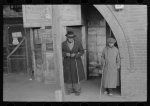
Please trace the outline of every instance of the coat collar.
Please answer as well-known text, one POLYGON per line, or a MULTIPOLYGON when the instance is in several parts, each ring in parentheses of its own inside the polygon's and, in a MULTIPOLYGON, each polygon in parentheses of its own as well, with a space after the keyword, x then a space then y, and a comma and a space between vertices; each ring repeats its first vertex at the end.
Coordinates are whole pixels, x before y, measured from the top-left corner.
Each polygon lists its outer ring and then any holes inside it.
MULTIPOLYGON (((71 51, 72 51, 76 48, 77 44, 77 42, 78 41, 74 40, 74 45, 71 51)), ((65 46, 70 50, 67 43, 67 39, 64 43, 65 46)))

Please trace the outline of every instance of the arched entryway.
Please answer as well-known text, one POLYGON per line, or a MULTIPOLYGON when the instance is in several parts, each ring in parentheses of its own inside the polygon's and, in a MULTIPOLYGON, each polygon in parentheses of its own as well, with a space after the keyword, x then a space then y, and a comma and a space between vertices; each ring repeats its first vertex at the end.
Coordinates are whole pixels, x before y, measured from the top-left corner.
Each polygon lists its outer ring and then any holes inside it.
MULTIPOLYGON (((117 41, 120 54, 121 60, 121 76, 122 76, 122 71, 123 71, 127 70, 124 68, 125 63, 123 63, 127 61, 129 64, 129 54, 127 41, 124 33, 122 28, 120 24, 117 20, 117 19, 112 11, 109 7, 110 6, 104 5, 94 5, 94 6, 100 13, 105 19, 110 27, 117 41), (128 54, 125 54, 126 53, 128 54)), ((123 80, 123 78, 121 77, 121 83, 123 80)))
MULTIPOLYGON (((91 5, 89 6, 82 6, 82 15, 84 20, 84 24, 87 30, 86 31, 87 34, 86 35, 85 40, 86 38, 86 42, 87 48, 86 46, 87 52, 87 71, 87 82, 84 83, 90 82, 89 84, 91 83, 93 87, 101 87, 100 83, 102 79, 101 80, 102 73, 102 69, 97 67, 97 65, 100 65, 101 68, 101 58, 103 49, 106 47, 106 41, 108 37, 112 37, 116 39, 117 41, 116 45, 118 49, 119 48, 118 45, 119 45, 115 35, 112 30, 108 22, 98 10, 98 9, 91 5)), ((115 95, 120 95, 121 93, 120 87, 119 85, 118 89, 113 89, 114 96, 115 95)), ((97 89, 93 89, 94 92, 97 92, 97 89)), ((118 73, 119 77, 119 80, 120 78, 120 73, 118 73)), ((102 87, 102 95, 104 90, 102 87)), ((122 82, 120 80, 118 81, 122 82)))

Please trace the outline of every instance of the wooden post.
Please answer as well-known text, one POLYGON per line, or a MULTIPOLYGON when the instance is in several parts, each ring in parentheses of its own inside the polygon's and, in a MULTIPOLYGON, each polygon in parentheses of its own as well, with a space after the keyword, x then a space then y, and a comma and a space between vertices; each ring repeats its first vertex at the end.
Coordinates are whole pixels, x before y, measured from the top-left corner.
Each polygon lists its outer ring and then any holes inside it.
MULTIPOLYGON (((34 37, 33 32, 33 31, 34 30, 30 29, 30 38, 31 46, 31 50, 32 54, 31 52, 32 56, 32 65, 34 73, 35 75, 36 67, 35 57, 34 46, 34 42, 33 37, 34 39, 33 35, 34 37)), ((31 72, 31 76, 32 78, 32 74, 31 72)))
POLYGON ((62 28, 63 28, 61 24, 60 9, 59 5, 52 5, 52 31, 54 46, 53 44, 54 49, 54 53, 55 69, 57 79, 55 95, 56 99, 56 101, 63 101, 64 99, 64 86, 63 71, 62 56, 62 50, 61 46, 62 40, 62 28))
MULTIPOLYGON (((7 31, 5 32, 7 32, 6 36, 8 37, 6 38, 7 44, 7 48, 6 46, 7 50, 7 55, 9 55, 9 35, 8 30, 9 32, 9 26, 7 26, 7 31)), ((8 58, 7 60, 7 74, 9 74, 10 70, 10 63, 8 62, 10 62, 8 58)))
POLYGON ((29 67, 29 62, 28 58, 29 60, 28 55, 28 46, 27 42, 28 44, 27 39, 28 41, 27 37, 27 35, 28 37, 27 32, 25 27, 25 48, 26 54, 25 52, 26 56, 26 63, 27 69, 26 67, 28 76, 29 74, 29 70, 30 72, 29 67))
POLYGON ((87 44, 86 39, 86 33, 85 26, 82 26, 82 40, 83 48, 85 49, 84 52, 85 52, 83 58, 84 67, 85 77, 87 81, 87 61, 86 63, 87 59, 87 53, 86 42, 87 44))
POLYGON ((42 47, 42 57, 43 61, 42 66, 42 71, 43 75, 42 73, 43 77, 42 75, 43 79, 42 77, 44 83, 45 79, 45 75, 46 67, 46 42, 44 42, 44 40, 43 35, 41 41, 42 47))

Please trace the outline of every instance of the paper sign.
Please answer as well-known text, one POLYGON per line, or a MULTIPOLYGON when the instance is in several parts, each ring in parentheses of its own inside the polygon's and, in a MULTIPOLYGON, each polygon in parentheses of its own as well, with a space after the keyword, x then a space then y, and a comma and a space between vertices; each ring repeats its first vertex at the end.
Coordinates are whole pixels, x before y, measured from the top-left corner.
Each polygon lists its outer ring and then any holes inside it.
POLYGON ((18 45, 19 43, 18 38, 21 37, 22 37, 22 33, 20 32, 13 32, 12 35, 13 40, 12 44, 14 45, 18 45))
POLYGON ((20 37, 22 37, 22 33, 20 32, 13 32, 12 35, 13 38, 20 37))
POLYGON ((14 38, 18 36, 17 35, 16 33, 12 33, 12 37, 14 38))

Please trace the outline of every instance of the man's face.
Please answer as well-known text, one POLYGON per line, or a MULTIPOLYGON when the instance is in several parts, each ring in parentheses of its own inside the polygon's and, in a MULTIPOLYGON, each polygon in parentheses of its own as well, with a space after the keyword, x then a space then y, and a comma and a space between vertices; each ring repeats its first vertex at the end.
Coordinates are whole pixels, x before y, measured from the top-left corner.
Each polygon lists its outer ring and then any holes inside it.
POLYGON ((114 46, 114 43, 109 43, 109 46, 112 47, 114 46))
MULTIPOLYGON (((71 43, 74 41, 74 38, 67 38, 68 42, 71 43)), ((73 36, 72 34, 71 36, 73 36)))

